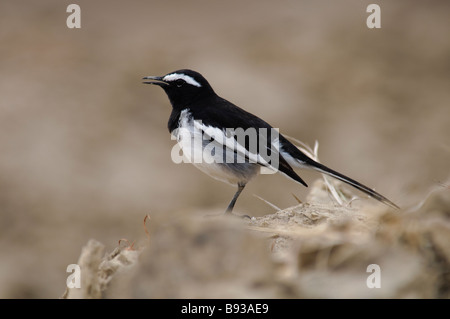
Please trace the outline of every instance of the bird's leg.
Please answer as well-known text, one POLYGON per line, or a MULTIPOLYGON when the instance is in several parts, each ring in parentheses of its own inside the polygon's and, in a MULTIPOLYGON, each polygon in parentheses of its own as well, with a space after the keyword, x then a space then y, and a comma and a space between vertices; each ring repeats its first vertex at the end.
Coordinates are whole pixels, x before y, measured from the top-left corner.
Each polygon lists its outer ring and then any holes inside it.
POLYGON ((227 208, 225 212, 225 214, 231 214, 234 207, 237 199, 244 188, 245 186, 245 184, 238 184, 238 189, 231 201, 227 208))
MULTIPOLYGON (((225 214, 232 214, 232 211, 236 202, 238 198, 245 186, 245 184, 238 183, 238 189, 234 196, 233 197, 225 212, 225 214)), ((245 218, 249 218, 251 217, 247 215, 239 216, 240 217, 245 218)))

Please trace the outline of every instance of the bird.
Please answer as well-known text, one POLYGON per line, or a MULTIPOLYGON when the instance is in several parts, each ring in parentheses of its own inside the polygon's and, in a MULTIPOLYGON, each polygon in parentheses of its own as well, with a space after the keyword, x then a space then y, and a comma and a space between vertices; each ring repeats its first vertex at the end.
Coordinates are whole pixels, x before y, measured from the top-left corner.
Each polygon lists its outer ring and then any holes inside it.
POLYGON ((294 171, 293 167, 317 171, 346 183, 375 199, 392 208, 399 209, 397 205, 379 193, 357 181, 338 172, 314 160, 304 153, 264 120, 221 97, 215 92, 205 77, 198 72, 188 69, 180 69, 161 76, 146 76, 142 78, 144 84, 151 84, 161 87, 168 97, 172 108, 168 123, 169 131, 187 160, 205 173, 216 179, 238 188, 226 209, 224 214, 231 214, 238 198, 249 181, 263 171, 279 172, 308 188, 307 183, 294 171))

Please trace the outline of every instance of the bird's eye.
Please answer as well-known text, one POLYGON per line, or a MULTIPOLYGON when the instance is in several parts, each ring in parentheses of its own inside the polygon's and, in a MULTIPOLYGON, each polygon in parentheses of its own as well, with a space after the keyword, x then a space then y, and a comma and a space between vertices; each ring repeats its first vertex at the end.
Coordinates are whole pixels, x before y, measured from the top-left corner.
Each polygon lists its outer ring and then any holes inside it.
POLYGON ((178 87, 179 87, 183 86, 186 82, 184 80, 180 79, 179 79, 175 81, 175 85, 178 87))

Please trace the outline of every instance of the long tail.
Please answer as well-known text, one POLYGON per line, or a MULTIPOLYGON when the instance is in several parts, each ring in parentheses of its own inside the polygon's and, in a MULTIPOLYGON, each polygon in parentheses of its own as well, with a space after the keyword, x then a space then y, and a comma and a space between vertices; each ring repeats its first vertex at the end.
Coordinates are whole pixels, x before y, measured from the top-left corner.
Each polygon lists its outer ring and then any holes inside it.
MULTIPOLYGON (((340 173, 329 168, 324 165, 312 160, 307 162, 309 168, 313 169, 322 173, 324 173, 339 180, 348 184, 365 193, 379 201, 395 209, 400 209, 397 205, 382 195, 378 193, 370 188, 340 173)), ((305 167, 303 163, 302 167, 305 167)))

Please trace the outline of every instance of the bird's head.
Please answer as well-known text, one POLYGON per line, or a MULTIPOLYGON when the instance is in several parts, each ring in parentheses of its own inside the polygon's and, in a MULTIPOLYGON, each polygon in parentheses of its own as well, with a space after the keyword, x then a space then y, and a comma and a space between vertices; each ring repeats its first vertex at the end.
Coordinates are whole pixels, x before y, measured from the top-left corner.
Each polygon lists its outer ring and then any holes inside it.
POLYGON ((167 74, 163 76, 147 76, 143 78, 143 83, 157 85, 164 89, 173 107, 183 107, 197 100, 215 93, 208 82, 200 73, 186 69, 182 70, 178 70, 167 74))

